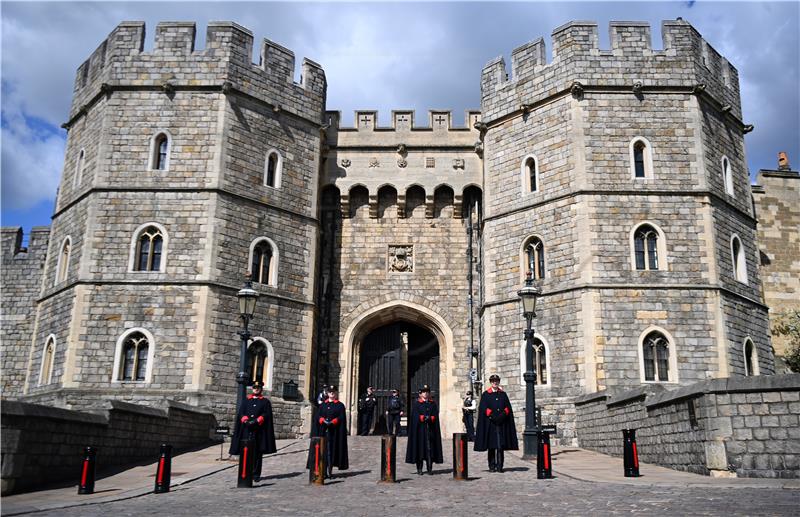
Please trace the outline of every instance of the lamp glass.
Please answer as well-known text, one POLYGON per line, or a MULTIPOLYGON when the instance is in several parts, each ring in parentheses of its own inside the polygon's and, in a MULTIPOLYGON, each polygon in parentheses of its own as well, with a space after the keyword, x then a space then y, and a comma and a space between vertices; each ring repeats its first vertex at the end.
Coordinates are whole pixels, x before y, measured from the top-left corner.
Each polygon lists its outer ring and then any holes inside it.
POLYGON ((535 314, 536 304, 539 293, 538 289, 532 286, 525 286, 517 293, 522 302, 523 312, 526 316, 528 315, 535 314))
POLYGON ((256 302, 259 294, 252 288, 247 287, 240 290, 237 295, 239 302, 240 315, 248 317, 252 317, 255 311, 256 302))

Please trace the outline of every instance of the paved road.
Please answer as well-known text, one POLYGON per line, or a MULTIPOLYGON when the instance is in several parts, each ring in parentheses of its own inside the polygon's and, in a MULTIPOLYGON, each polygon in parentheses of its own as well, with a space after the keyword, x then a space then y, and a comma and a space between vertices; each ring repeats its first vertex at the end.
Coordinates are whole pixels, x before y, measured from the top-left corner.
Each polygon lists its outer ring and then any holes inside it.
POLYGON ((323 487, 309 486, 305 462, 305 442, 300 442, 264 460, 265 479, 250 490, 235 488, 235 467, 175 488, 168 494, 149 494, 127 500, 62 509, 36 515, 87 516, 211 515, 246 517, 264 515, 428 516, 505 515, 603 515, 637 513, 685 515, 797 515, 800 507, 800 490, 773 488, 742 489, 709 487, 704 488, 637 486, 582 481, 562 476, 552 480, 537 480, 533 466, 507 454, 505 474, 489 473, 485 465, 485 454, 472 453, 470 469, 473 480, 466 482, 453 482, 449 461, 434 470, 434 475, 418 477, 412 465, 401 464, 406 442, 401 438, 398 448, 398 483, 392 485, 378 484, 380 437, 351 438, 351 469, 342 473, 323 487))

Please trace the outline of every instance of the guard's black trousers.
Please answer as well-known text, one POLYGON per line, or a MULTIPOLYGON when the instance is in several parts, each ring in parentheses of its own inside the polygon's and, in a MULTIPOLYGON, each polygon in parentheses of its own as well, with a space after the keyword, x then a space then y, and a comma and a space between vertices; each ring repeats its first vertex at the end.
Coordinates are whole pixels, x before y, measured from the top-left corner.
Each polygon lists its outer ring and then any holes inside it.
POLYGON ((503 449, 488 449, 488 465, 490 470, 495 470, 503 468, 504 458, 504 453, 503 449))
POLYGON ((387 413, 387 430, 388 434, 399 435, 400 431, 400 414, 395 414, 387 413))
POLYGON ((358 422, 358 427, 357 434, 361 436, 369 435, 371 427, 373 414, 374 410, 367 412, 367 411, 359 413, 358 422))
POLYGON ((471 412, 464 412, 463 419, 465 426, 466 430, 467 438, 469 442, 473 442, 475 438, 474 419, 474 414, 471 412))

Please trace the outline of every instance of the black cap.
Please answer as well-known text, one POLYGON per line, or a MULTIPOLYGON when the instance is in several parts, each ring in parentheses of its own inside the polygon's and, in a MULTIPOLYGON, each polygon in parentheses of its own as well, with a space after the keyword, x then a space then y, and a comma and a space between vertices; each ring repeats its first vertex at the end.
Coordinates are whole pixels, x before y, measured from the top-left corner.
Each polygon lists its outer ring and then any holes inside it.
POLYGON ((255 381, 256 382, 253 382, 252 387, 253 389, 260 388, 258 389, 263 389, 263 383, 260 381, 255 381))
POLYGON ((472 395, 472 391, 468 391, 467 390, 466 395, 472 395))
POLYGON ((395 392, 396 393, 400 391, 397 389, 391 389, 391 392, 395 392))
POLYGON ((327 391, 332 392, 338 392, 337 386, 331 385, 327 387, 327 391))
POLYGON ((425 392, 429 392, 431 391, 429 386, 426 384, 427 385, 423 385, 419 390, 420 393, 425 392))
POLYGON ((500 381, 500 376, 496 374, 492 374, 489 379, 490 382, 500 381))

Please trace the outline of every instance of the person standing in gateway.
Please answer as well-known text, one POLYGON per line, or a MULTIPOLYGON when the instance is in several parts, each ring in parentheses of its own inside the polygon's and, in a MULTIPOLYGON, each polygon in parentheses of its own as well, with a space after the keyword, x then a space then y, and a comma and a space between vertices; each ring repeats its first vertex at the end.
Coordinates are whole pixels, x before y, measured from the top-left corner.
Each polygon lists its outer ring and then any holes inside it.
POLYGON ((357 434, 360 436, 365 436, 369 435, 371 430, 373 417, 377 403, 373 387, 369 386, 365 395, 359 402, 358 407, 359 411, 358 418, 358 425, 357 434))
POLYGON ((478 411, 478 421, 474 451, 488 451, 488 464, 490 472, 503 472, 504 450, 518 450, 518 444, 512 408, 508 396, 500 387, 500 377, 494 373, 490 378, 491 386, 482 394, 478 411))
POLYGON ((419 398, 412 403, 410 416, 408 424, 408 439, 405 463, 415 464, 418 476, 422 474, 423 460, 426 464, 427 473, 432 475, 432 463, 443 464, 443 458, 439 419, 438 405, 430 398, 430 388, 426 384, 419 390, 419 398))

